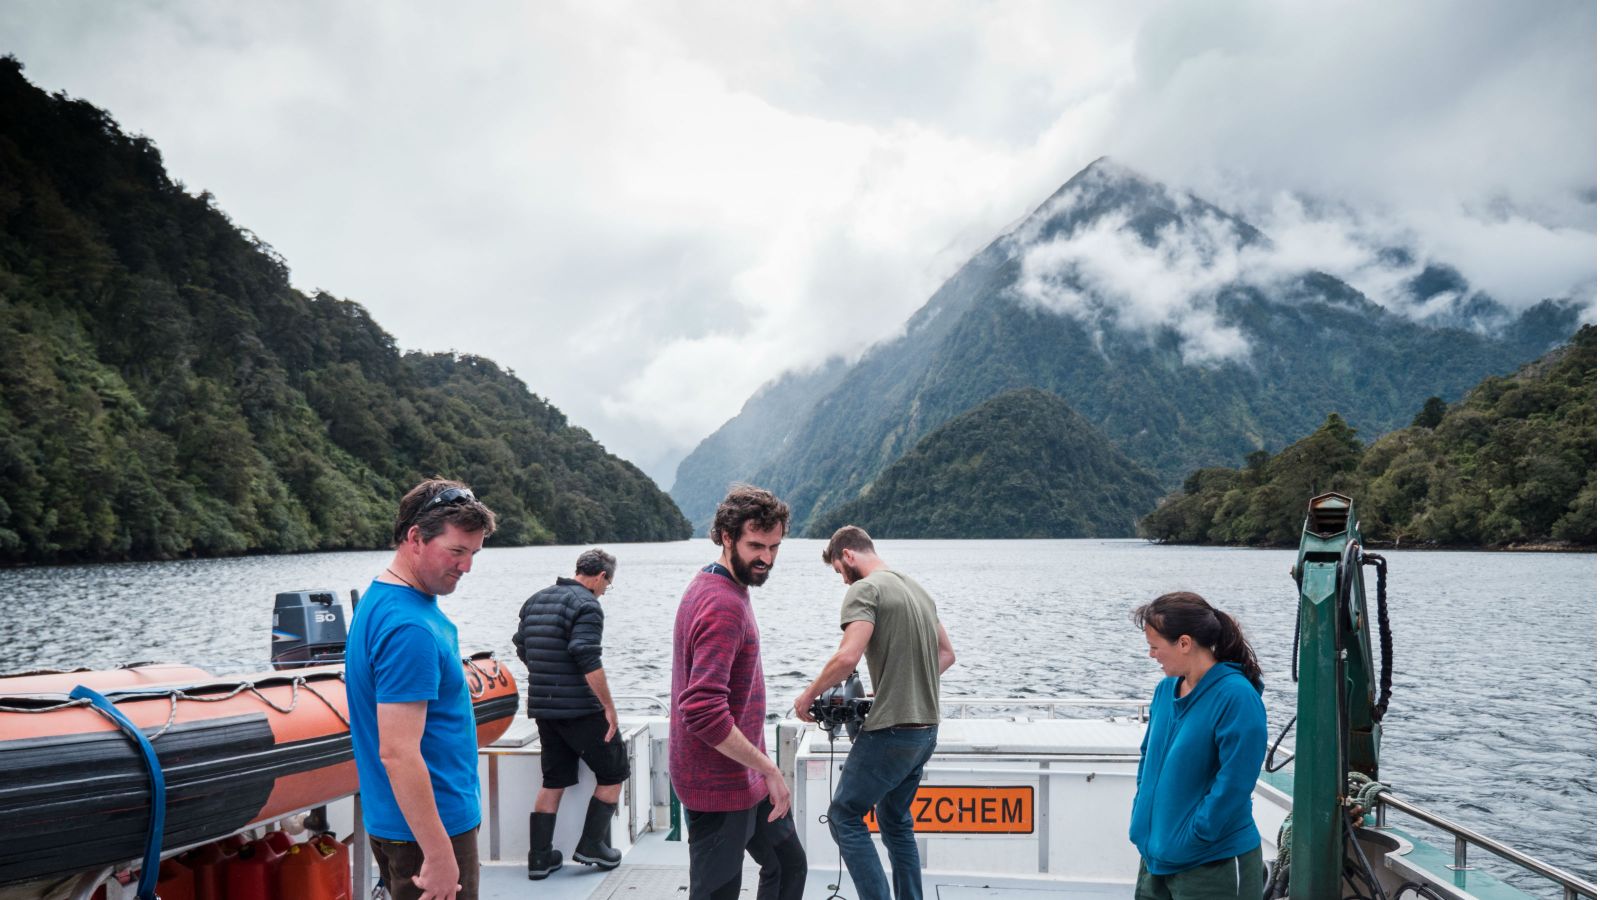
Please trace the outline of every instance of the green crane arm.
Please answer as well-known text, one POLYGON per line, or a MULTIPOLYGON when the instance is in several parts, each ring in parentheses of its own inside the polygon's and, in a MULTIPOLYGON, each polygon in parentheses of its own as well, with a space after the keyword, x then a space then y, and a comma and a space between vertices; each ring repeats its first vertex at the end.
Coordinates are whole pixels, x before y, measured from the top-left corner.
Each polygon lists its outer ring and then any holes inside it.
POLYGON ((1374 715, 1374 669, 1362 568, 1362 542, 1352 500, 1331 492, 1311 499, 1293 575, 1299 587, 1297 735, 1293 792, 1294 826, 1291 839, 1290 895, 1298 900, 1337 900, 1344 858, 1343 833, 1348 772, 1357 771, 1377 780, 1381 727, 1374 715))

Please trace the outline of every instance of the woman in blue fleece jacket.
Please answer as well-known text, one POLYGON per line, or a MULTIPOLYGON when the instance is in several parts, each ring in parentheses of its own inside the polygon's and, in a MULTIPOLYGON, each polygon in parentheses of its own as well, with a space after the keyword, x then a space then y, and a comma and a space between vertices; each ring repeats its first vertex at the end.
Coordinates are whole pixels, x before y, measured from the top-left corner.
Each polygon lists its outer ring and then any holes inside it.
POLYGON ((1150 653, 1166 675, 1154 691, 1140 765, 1129 835, 1142 856, 1135 897, 1139 900, 1193 900, 1197 898, 1260 898, 1264 886, 1261 839, 1252 815, 1252 792, 1265 755, 1267 732, 1260 667, 1236 620, 1194 593, 1168 593, 1134 611, 1133 620, 1145 631, 1150 653))

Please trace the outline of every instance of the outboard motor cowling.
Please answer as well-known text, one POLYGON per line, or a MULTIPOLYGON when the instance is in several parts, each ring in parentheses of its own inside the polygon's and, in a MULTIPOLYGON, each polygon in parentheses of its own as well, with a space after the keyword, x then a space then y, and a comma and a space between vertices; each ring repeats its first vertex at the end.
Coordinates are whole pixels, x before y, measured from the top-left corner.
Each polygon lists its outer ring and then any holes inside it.
POLYGON ((275 669, 287 669, 341 662, 344 658, 347 631, 343 609, 338 602, 335 592, 327 590, 282 592, 276 595, 273 619, 271 657, 275 669))

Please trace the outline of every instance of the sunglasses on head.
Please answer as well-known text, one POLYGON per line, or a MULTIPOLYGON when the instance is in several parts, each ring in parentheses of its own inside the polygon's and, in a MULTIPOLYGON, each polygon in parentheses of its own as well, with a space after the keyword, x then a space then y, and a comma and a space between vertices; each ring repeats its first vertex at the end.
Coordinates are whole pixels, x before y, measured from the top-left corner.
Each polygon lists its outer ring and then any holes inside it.
POLYGON ((418 510, 416 518, 419 518, 434 507, 446 505, 456 505, 475 502, 475 496, 470 489, 453 487, 440 492, 430 499, 418 510))

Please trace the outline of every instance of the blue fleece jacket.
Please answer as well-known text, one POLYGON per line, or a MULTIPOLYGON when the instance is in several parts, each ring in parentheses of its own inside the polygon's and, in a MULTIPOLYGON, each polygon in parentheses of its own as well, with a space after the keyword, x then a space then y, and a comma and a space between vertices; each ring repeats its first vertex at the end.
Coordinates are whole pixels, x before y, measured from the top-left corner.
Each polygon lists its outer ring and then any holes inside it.
POLYGON ((1216 663, 1185 697, 1177 697, 1178 677, 1165 678, 1156 688, 1151 701, 1150 720, 1144 739, 1129 834, 1152 875, 1170 875, 1213 861, 1234 857, 1260 846, 1261 839, 1252 814, 1252 792, 1264 759, 1267 736, 1266 714, 1260 693, 1235 663, 1216 663))

